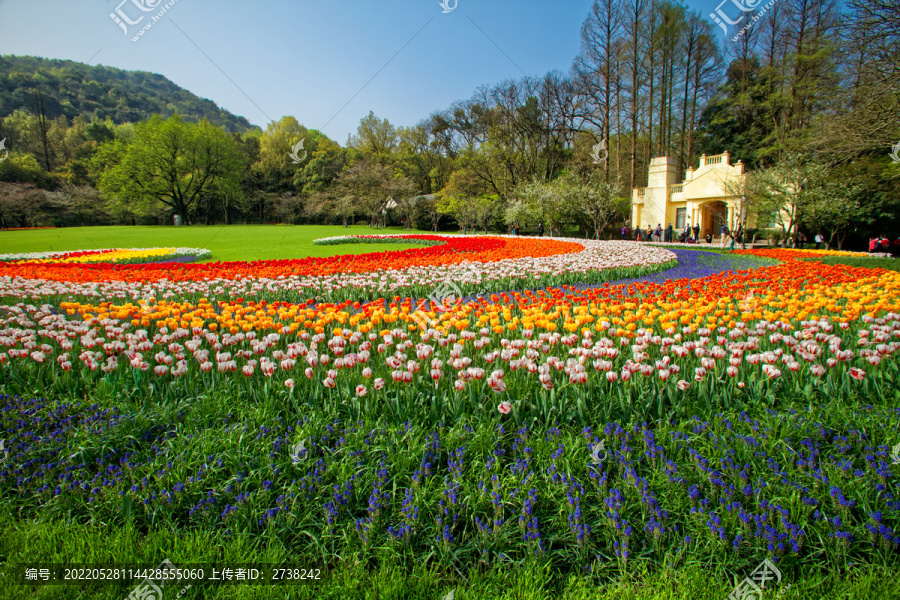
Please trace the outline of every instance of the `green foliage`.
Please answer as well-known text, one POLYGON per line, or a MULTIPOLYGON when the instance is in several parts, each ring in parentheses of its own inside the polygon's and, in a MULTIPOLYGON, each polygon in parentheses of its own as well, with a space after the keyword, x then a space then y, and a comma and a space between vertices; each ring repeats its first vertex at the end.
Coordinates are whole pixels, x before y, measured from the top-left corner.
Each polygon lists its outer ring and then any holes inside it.
POLYGON ((534 181, 517 187, 516 192, 517 199, 511 203, 506 210, 506 223, 546 221, 552 230, 558 236, 566 225, 578 225, 587 231, 592 229, 593 235, 597 237, 612 224, 617 222, 630 212, 630 200, 617 196, 617 186, 603 178, 597 171, 593 171, 587 181, 583 181, 570 172, 549 182, 534 181))
POLYGON ((8 158, 0 163, 0 182, 28 184, 47 190, 55 189, 59 183, 57 178, 43 170, 33 155, 10 152, 8 158))
POLYGON ((701 137, 700 150, 709 156, 729 151, 734 160, 740 159, 750 168, 759 168, 772 164, 777 159, 778 145, 776 126, 778 113, 783 109, 784 101, 776 86, 776 73, 773 69, 761 67, 757 57, 743 61, 735 60, 728 68, 725 81, 719 89, 718 94, 708 105, 700 118, 701 137))
POLYGON ((108 119, 117 124, 139 122, 157 114, 166 118, 175 114, 182 115, 187 121, 198 122, 205 119, 232 132, 243 132, 254 128, 245 118, 234 115, 209 100, 200 98, 160 75, 141 71, 128 71, 102 66, 91 66, 76 62, 27 56, 0 55, 0 118, 18 111, 35 112, 33 91, 39 90, 43 93, 47 119, 54 120, 64 115, 70 121, 80 116, 90 121, 104 121, 108 119))
POLYGON ((128 205, 151 206, 155 203, 162 203, 184 217, 189 224, 194 217, 201 201, 207 195, 215 192, 234 195, 240 193, 240 183, 244 167, 243 156, 234 140, 227 133, 205 121, 195 124, 187 122, 175 115, 164 122, 158 115, 135 126, 135 138, 127 144, 117 140, 109 150, 100 155, 100 159, 109 164, 100 177, 100 188, 106 193, 117 198, 118 203, 128 205), (110 156, 113 152, 122 159, 117 162, 110 156))

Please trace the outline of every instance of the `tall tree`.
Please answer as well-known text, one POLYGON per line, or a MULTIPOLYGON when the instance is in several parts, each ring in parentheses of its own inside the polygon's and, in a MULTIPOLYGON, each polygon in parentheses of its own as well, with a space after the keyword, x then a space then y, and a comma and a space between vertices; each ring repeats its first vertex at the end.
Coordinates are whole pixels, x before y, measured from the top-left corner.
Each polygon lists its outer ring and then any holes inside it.
POLYGON ((97 158, 101 163, 111 165, 102 172, 99 183, 101 189, 120 203, 142 205, 162 203, 191 224, 203 196, 215 188, 227 188, 234 194, 239 193, 240 182, 245 165, 242 154, 235 142, 227 133, 204 120, 196 124, 186 122, 177 115, 163 121, 158 115, 154 117, 135 126, 133 142, 126 144, 118 141, 106 145, 97 158), (118 161, 114 155, 121 155, 118 161))

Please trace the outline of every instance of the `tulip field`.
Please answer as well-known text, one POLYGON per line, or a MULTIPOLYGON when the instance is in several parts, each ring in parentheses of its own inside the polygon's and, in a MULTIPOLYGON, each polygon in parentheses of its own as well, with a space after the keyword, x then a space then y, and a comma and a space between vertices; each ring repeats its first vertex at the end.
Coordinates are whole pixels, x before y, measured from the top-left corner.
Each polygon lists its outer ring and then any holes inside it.
MULTIPOLYGON (((323 579, 294 587, 189 587, 183 598, 455 598, 715 598, 900 597, 900 271, 839 263, 863 260, 863 255, 822 250, 752 249, 724 253, 689 247, 582 239, 398 234, 324 237, 315 241, 334 255, 224 263, 206 248, 121 248, 0 254, 0 500, 4 507, 0 563, 42 562, 214 563, 225 560, 317 567, 323 579), (729 596, 766 559, 779 570, 761 596, 729 596)), ((0 597, 125 598, 130 583, 116 586, 2 586, 0 597)))

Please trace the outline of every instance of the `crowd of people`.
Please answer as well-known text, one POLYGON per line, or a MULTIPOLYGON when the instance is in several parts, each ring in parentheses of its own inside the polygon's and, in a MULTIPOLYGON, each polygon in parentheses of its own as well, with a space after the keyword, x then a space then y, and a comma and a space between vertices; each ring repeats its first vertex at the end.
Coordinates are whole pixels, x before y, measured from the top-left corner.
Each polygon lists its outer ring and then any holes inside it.
POLYGON ((882 235, 881 237, 877 237, 870 239, 868 253, 890 253, 893 257, 900 256, 900 238, 896 239, 892 242, 888 236, 882 235))
MULTIPOLYGON (((660 222, 654 227, 648 224, 646 228, 638 227, 632 228, 627 224, 622 227, 620 239, 625 240, 670 243, 695 244, 699 243, 701 228, 697 222, 693 226, 688 222, 681 231, 677 232, 671 222, 664 229, 660 222)), ((893 241, 886 235, 870 239, 868 253, 889 253, 895 256, 900 256, 900 238, 893 241)), ((744 228, 740 224, 736 230, 732 230, 723 222, 720 227, 721 249, 734 250, 736 244, 744 244, 744 228)), ((807 236, 801 231, 797 231, 796 235, 792 239, 793 248, 803 249, 808 242, 807 236)), ((827 247, 823 234, 819 232, 814 237, 815 250, 827 247)), ((510 227, 510 235, 519 235, 520 229, 519 223, 515 222, 510 227)), ((537 235, 543 237, 545 230, 543 222, 539 222, 537 228, 537 235)), ((712 244, 714 239, 712 233, 708 233, 704 239, 708 244, 712 244)))
MULTIPOLYGON (((644 241, 670 243, 681 243, 694 244, 699 243, 700 235, 700 226, 696 223, 692 226, 686 222, 684 229, 677 234, 671 222, 664 230, 660 222, 653 228, 650 224, 645 231, 642 227, 637 227, 633 230, 626 224, 621 231, 622 240, 644 241)), ((744 243, 743 227, 739 226, 736 231, 732 231, 723 223, 721 230, 722 248, 729 246, 728 250, 733 250, 736 243, 744 243)), ((713 237, 710 232, 706 237, 707 243, 712 244, 713 237)))

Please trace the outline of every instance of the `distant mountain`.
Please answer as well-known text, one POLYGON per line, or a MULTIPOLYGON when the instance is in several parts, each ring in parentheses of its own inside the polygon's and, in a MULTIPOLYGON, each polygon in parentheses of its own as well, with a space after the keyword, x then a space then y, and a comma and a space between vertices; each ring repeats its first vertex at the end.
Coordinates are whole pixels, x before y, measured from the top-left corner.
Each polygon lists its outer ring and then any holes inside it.
POLYGON ((51 119, 64 115, 71 121, 77 115, 104 120, 110 117, 115 123, 138 122, 156 113, 166 118, 176 113, 193 122, 203 118, 232 132, 242 132, 257 128, 244 118, 224 110, 208 99, 203 99, 180 87, 162 75, 139 71, 129 71, 103 66, 92 66, 77 62, 36 57, 4 55, 0 57, 0 119, 19 109, 35 113, 35 89, 43 91, 44 112, 51 119))

